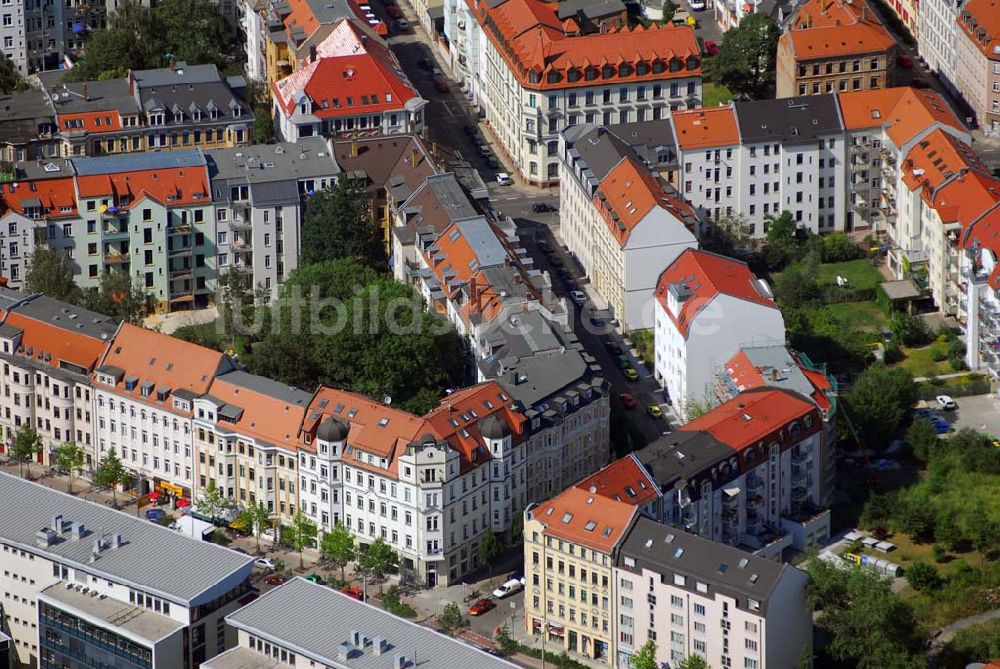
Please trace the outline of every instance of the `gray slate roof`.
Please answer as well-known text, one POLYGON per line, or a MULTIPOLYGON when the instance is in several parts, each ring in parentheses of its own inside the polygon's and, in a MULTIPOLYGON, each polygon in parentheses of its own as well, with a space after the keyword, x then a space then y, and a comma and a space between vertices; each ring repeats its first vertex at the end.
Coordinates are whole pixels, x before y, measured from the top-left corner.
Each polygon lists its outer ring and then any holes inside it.
POLYGON ((151 522, 0 472, 0 540, 108 579, 136 586, 174 602, 187 605, 204 603, 221 594, 215 586, 221 583, 227 591, 245 580, 252 569, 253 558, 210 543, 189 538, 151 522), (61 514, 65 529, 50 547, 41 545, 35 535, 43 528, 53 529, 53 517, 61 514), (122 536, 123 546, 103 549, 95 562, 90 561, 95 542, 103 530, 107 542, 116 532, 122 536), (73 522, 83 522, 86 536, 78 540, 74 539, 68 525, 73 522))
POLYGON ((135 114, 140 111, 135 99, 130 95, 128 80, 125 76, 111 80, 65 83, 50 95, 57 113, 66 114, 110 110, 117 110, 124 114, 135 114))
POLYGON ((118 329, 118 322, 106 316, 39 294, 34 295, 17 305, 13 310, 19 314, 45 323, 49 325, 97 339, 110 340, 118 329))
POLYGON ((113 155, 93 157, 80 157, 72 159, 72 163, 77 175, 84 176, 163 169, 205 166, 205 157, 199 149, 185 149, 183 150, 113 155))
POLYGON ((843 125, 835 95, 802 96, 771 100, 739 101, 734 104, 741 139, 743 143, 766 142, 801 143, 815 142, 818 138, 844 132, 843 125))
POLYGON ((241 370, 235 370, 215 378, 219 381, 223 381, 250 391, 280 400, 286 403, 306 407, 313 397, 312 393, 306 392, 277 381, 262 376, 251 374, 241 370))
POLYGON ((794 391, 807 397, 811 397, 815 389, 791 355, 785 346, 775 345, 773 346, 748 347, 741 349, 753 366, 761 370, 762 375, 768 385, 794 391))
POLYGON ((336 669, 392 669, 396 655, 402 654, 411 660, 409 667, 417 666, 421 669, 510 669, 517 666, 473 647, 349 597, 329 587, 312 583, 302 578, 295 578, 228 616, 226 620, 232 626, 285 647, 299 655, 336 669), (354 651, 346 662, 339 659, 338 646, 349 641, 355 629, 369 638, 382 637, 388 642, 388 649, 380 655, 374 655, 372 644, 354 651))
POLYGON ((748 598, 760 602, 759 615, 765 615, 769 596, 785 575, 800 579, 804 585, 807 577, 795 567, 759 557, 722 543, 708 540, 662 524, 646 517, 641 517, 633 525, 623 540, 616 562, 618 568, 638 574, 644 569, 667 576, 664 582, 673 583, 673 573, 688 577, 685 586, 678 586, 695 593, 697 580, 709 585, 709 595, 717 593, 734 598, 739 609, 748 610, 748 598), (628 558, 635 560, 635 567, 625 564, 628 558))
MULTIPOLYGON (((708 432, 700 431, 690 431, 681 429, 660 437, 635 453, 664 491, 690 480, 695 480, 709 471, 712 466, 736 454, 732 448, 718 440, 708 432)), ((689 488, 693 498, 700 494, 700 487, 692 484, 689 488)))
POLYGON ((501 264, 508 255, 506 250, 499 240, 497 234, 484 217, 478 217, 457 221, 456 225, 470 247, 476 255, 480 269, 501 264))
POLYGON ((297 143, 282 142, 270 145, 257 145, 247 147, 205 150, 205 158, 208 165, 210 178, 231 180, 242 183, 258 183, 330 176, 340 173, 340 169, 322 137, 301 138, 297 143))

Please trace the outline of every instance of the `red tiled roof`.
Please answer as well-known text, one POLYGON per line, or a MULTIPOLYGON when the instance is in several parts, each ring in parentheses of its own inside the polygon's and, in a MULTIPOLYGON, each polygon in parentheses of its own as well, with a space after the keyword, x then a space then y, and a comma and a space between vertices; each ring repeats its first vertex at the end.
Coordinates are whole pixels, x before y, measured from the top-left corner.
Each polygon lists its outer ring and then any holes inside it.
POLYGON ((864 0, 810 0, 801 7, 780 39, 791 41, 796 60, 826 59, 834 57, 881 53, 893 48, 896 42, 864 0))
POLYGON ((901 147, 922 131, 936 122, 966 132, 965 127, 941 96, 934 91, 905 88, 903 96, 891 112, 886 123, 887 133, 897 147, 901 147))
POLYGON ((210 388, 209 393, 212 397, 242 409, 239 419, 231 425, 240 433, 289 450, 295 450, 298 439, 299 429, 307 407, 303 404, 291 403, 232 382, 224 375, 215 379, 210 388))
MULTIPOLYGON (((13 311, 8 312, 4 324, 19 328, 23 331, 20 342, 25 354, 30 349, 34 360, 42 362, 41 354, 50 354, 52 358, 46 362, 53 367, 59 367, 61 361, 80 367, 84 370, 91 371, 107 347, 108 342, 44 322, 13 311)), ((0 310, 0 317, 5 313, 0 310)))
POLYGON ((640 26, 632 30, 580 35, 569 34, 557 15, 559 3, 540 0, 508 0, 492 8, 490 3, 465 0, 483 27, 483 31, 523 86, 535 90, 559 89, 586 86, 612 85, 636 81, 701 76, 700 52, 691 27, 670 25, 660 28, 645 29, 640 26), (606 64, 613 69, 613 76, 605 79, 600 71, 606 64), (585 70, 589 67, 596 68, 597 78, 587 79, 585 70), (580 76, 576 81, 569 81, 569 71, 576 68, 580 76), (641 61, 645 74, 636 72, 641 61), (625 70, 618 72, 621 65, 627 66, 625 70))
MULTIPOLYGON (((745 353, 745 349, 742 349, 723 366, 726 372, 737 386, 740 393, 752 389, 764 387, 775 383, 775 379, 766 377, 769 368, 761 368, 753 364, 745 353)), ((829 379, 823 372, 810 369, 802 365, 801 360, 792 351, 788 351, 789 356, 812 386, 814 391, 809 394, 819 407, 825 411, 830 408, 831 404, 827 392, 833 389, 829 379)), ((780 370, 770 370, 776 373, 780 370)))
POLYGON ((610 552, 622 537, 638 513, 638 507, 633 504, 600 497, 578 487, 570 487, 551 499, 540 503, 530 511, 530 517, 543 523, 546 534, 581 545, 606 554, 610 552))
POLYGON ((659 303, 686 339, 691 323, 705 306, 719 294, 724 294, 777 310, 774 300, 761 294, 756 284, 757 280, 744 262, 698 249, 687 249, 662 273, 658 281, 656 294, 659 303), (683 284, 690 292, 690 296, 682 303, 679 313, 675 316, 667 307, 668 290, 672 284, 683 284))
POLYGON ((210 204, 210 192, 207 166, 187 166, 179 168, 164 168, 152 170, 132 172, 125 172, 77 177, 76 181, 80 198, 112 197, 119 202, 126 200, 130 203, 119 207, 133 206, 146 197, 150 198, 163 205, 172 206, 200 204, 210 204))
POLYGON ((360 29, 347 19, 342 19, 317 49, 317 60, 302 66, 298 71, 272 84, 272 91, 286 115, 291 114, 298 101, 298 93, 303 90, 314 105, 313 114, 323 119, 402 109, 408 100, 420 96, 409 83, 395 57, 387 47, 375 39, 362 40, 360 29))
POLYGON ((660 494, 656 483, 632 454, 615 461, 577 483, 574 487, 611 500, 628 503, 637 506, 642 506, 658 498, 660 494))
POLYGON ((730 104, 726 106, 701 108, 673 111, 672 117, 678 144, 681 149, 692 149, 736 145, 740 143, 739 130, 734 110, 730 104))
POLYGON ((906 155, 902 164, 902 180, 907 187, 912 190, 923 187, 927 197, 945 182, 966 168, 988 174, 989 170, 977 155, 965 144, 944 131, 937 129, 929 134, 916 144, 906 155))
POLYGON ((0 194, 4 207, 23 215, 27 206, 35 206, 35 201, 40 203, 42 210, 46 212, 47 217, 56 218, 63 216, 73 216, 77 215, 76 196, 73 177, 64 178, 38 179, 34 181, 0 184, 0 194))
POLYGON ((88 112, 58 115, 59 124, 61 129, 68 132, 85 132, 95 134, 118 131, 123 128, 118 110, 108 110, 106 111, 88 112), (75 125, 71 126, 71 122, 82 121, 83 126, 75 125))
POLYGON ((987 58, 1000 61, 1000 0, 969 0, 962 8, 958 21, 959 26, 987 58), (971 21, 975 21, 977 25, 973 28, 971 21))
POLYGON ((796 393, 772 388, 762 388, 746 391, 683 426, 685 431, 701 431, 708 432, 719 441, 738 451, 756 444, 782 430, 792 423, 817 410, 815 405, 796 393))

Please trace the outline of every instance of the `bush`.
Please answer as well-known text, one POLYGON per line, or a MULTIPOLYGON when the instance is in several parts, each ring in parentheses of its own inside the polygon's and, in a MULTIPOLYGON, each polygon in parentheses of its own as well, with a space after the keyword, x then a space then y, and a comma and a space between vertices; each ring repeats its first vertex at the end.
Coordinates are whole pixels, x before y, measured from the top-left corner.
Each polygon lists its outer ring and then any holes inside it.
POLYGON ((930 350, 931 359, 936 362, 941 362, 948 359, 948 352, 945 346, 944 346, 939 343, 935 343, 930 350))
POLYGON ((932 551, 935 561, 939 563, 944 561, 947 555, 947 551, 941 544, 936 544, 932 546, 932 551))
POLYGON ((383 605, 388 612, 394 615, 405 618, 412 618, 416 617, 416 611, 407 603, 400 598, 397 585, 393 585, 388 589, 383 598, 383 605))
POLYGON ((830 263, 843 262, 857 259, 863 256, 863 252, 854 242, 849 236, 843 233, 834 233, 822 237, 822 259, 824 263, 830 263))
POLYGON ((937 570, 932 566, 922 562, 914 562, 906 571, 906 577, 911 587, 922 592, 930 591, 938 589, 942 584, 942 580, 937 570))

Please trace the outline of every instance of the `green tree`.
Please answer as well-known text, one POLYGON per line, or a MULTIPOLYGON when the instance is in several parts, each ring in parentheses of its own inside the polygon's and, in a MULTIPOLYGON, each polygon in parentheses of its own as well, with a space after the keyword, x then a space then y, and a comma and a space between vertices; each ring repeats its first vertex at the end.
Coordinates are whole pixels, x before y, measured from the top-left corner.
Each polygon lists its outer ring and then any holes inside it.
POLYGON ((743 256, 753 251, 754 247, 754 240, 750 231, 751 223, 747 217, 738 214, 731 216, 720 216, 719 218, 706 220, 706 228, 703 235, 703 239, 706 249, 728 256, 737 257, 743 256))
POLYGON ((664 0, 662 4, 662 15, 661 25, 667 25, 671 23, 676 13, 678 8, 676 4, 670 0, 664 0))
POLYGON ((776 276, 774 283, 774 291, 782 309, 814 308, 822 298, 822 292, 816 280, 814 268, 805 265, 800 263, 796 263, 786 268, 776 276))
POLYGON ((515 514, 512 522, 510 534, 510 545, 515 546, 523 543, 524 518, 523 511, 515 514))
POLYGON ((1000 544, 1000 522, 983 513, 970 513, 966 519, 968 534, 973 546, 980 554, 980 567, 984 563, 986 556, 1000 544))
POLYGON ((911 607, 891 591, 890 582, 867 569, 847 569, 818 559, 809 561, 808 570, 810 580, 807 590, 808 601, 820 614, 815 624, 830 636, 827 652, 837 662, 860 669, 913 669, 924 666, 915 616, 911 607))
POLYGON ((659 665, 657 661, 656 654, 657 649, 654 640, 647 640, 631 657, 631 669, 658 669, 659 665))
POLYGON ((386 250, 382 230, 372 217, 369 194, 359 182, 342 176, 335 184, 311 196, 307 202, 302 229, 302 264, 309 264, 344 258, 350 259, 381 272, 386 269, 386 250))
MULTIPOLYGON (((690 655, 683 659, 679 665, 679 669, 710 669, 705 659, 699 655, 690 655)), ((655 669, 658 667, 655 663, 649 666, 655 669)))
POLYGON ((113 318, 117 320, 137 325, 152 311, 152 299, 141 285, 138 279, 134 279, 125 271, 110 271, 101 275, 99 287, 86 289, 83 293, 81 304, 87 309, 113 318))
POLYGON ((921 318, 906 312, 898 311, 891 315, 889 327, 893 335, 902 346, 920 346, 929 342, 932 335, 921 318))
POLYGON ((510 633, 509 628, 505 625, 498 628, 495 633, 493 638, 496 649, 503 657, 507 658, 519 652, 520 648, 520 644, 510 633))
POLYGON ((942 580, 938 570, 932 566, 924 562, 914 562, 906 571, 905 575, 909 584, 916 590, 923 592, 936 590, 941 586, 942 580))
POLYGON ((503 544, 495 534, 489 527, 482 537, 478 546, 478 554, 479 560, 487 565, 491 582, 493 567, 496 561, 503 554, 503 544))
POLYGON ((780 30, 767 13, 759 12, 751 15, 723 35, 719 53, 706 62, 709 76, 714 81, 724 85, 738 95, 757 100, 767 95, 775 79, 776 51, 780 30))
POLYGON ((394 549, 382 539, 378 537, 364 552, 360 558, 360 564, 365 571, 371 574, 378 581, 380 596, 382 593, 384 576, 398 570, 398 555, 394 549))
POLYGON ((863 253, 853 239, 846 234, 842 233, 833 233, 821 236, 823 246, 822 253, 822 261, 828 263, 844 262, 856 259, 862 257, 863 253))
POLYGON ((130 479, 130 475, 118 457, 113 448, 108 450, 107 454, 95 470, 92 478, 94 483, 99 486, 110 489, 113 496, 113 505, 117 510, 117 486, 126 484, 130 479))
MULTIPOLYGON (((24 465, 31 462, 37 455, 42 453, 43 449, 43 444, 40 435, 30 426, 24 425, 15 433, 13 442, 10 448, 10 456, 19 463, 19 475, 24 477, 24 465)), ((30 466, 28 473, 30 479, 30 466)))
POLYGON ((100 29, 92 32, 85 42, 85 56, 67 73, 65 81, 84 81, 103 80, 127 76, 128 69, 142 69, 149 65, 146 45, 124 30, 108 29, 100 29))
POLYGON ((159 51, 155 53, 172 56, 176 61, 185 61, 188 65, 213 63, 221 67, 226 65, 224 54, 227 54, 228 30, 225 20, 216 5, 210 0, 160 0, 153 9, 154 26, 157 32, 159 51))
POLYGON ((777 215, 770 215, 765 217, 766 239, 766 254, 768 266, 773 270, 780 269, 794 260, 799 251, 799 243, 796 223, 791 213, 786 210, 777 215))
POLYGON ((461 609, 453 602, 449 602, 444 607, 441 614, 437 616, 436 620, 441 631, 450 636, 462 629, 468 626, 468 620, 462 613, 461 609))
POLYGON ((68 473, 69 481, 68 492, 72 495, 73 480, 75 475, 78 475, 83 469, 85 462, 85 454, 83 448, 74 442, 68 442, 57 447, 54 458, 57 468, 68 473))
POLYGON ((217 486, 214 480, 210 479, 206 488, 199 497, 196 505, 198 512, 209 518, 214 522, 222 518, 228 503, 217 486))
POLYGON ((935 428, 930 421, 922 417, 916 417, 911 424, 906 433, 906 441, 910 446, 914 457, 921 461, 926 462, 933 457, 940 444, 935 428))
POLYGON ((242 520, 250 530, 255 539, 256 545, 256 553, 261 555, 260 540, 260 536, 264 528, 270 526, 273 516, 264 503, 260 501, 256 501, 243 508, 240 514, 242 520))
POLYGON ((253 144, 268 144, 274 141, 273 121, 269 110, 263 106, 259 106, 254 110, 253 139, 253 144))
POLYGON ((341 571, 341 581, 346 581, 346 566, 357 559, 357 547, 354 537, 344 524, 338 521, 333 529, 323 535, 320 545, 320 551, 323 558, 337 565, 341 571))
POLYGON ((26 278, 26 288, 29 293, 42 293, 51 298, 74 304, 79 300, 80 292, 74 281, 73 263, 71 259, 65 254, 42 247, 36 249, 30 258, 28 272, 26 278))
POLYGON ((300 559, 300 569, 304 568, 304 561, 303 552, 306 547, 312 545, 315 540, 318 533, 318 528, 315 522, 300 512, 297 512, 290 526, 290 539, 293 549, 298 552, 300 559))
POLYGON ((903 419, 917 399, 917 391, 911 374, 903 368, 889 368, 881 364, 876 364, 863 371, 845 396, 842 404, 846 409, 847 416, 857 432, 864 448, 883 449, 895 433, 903 419))
POLYGON ((9 94, 15 91, 20 91, 27 90, 28 84, 20 74, 12 60, 4 53, 0 53, 0 91, 4 94, 9 94))

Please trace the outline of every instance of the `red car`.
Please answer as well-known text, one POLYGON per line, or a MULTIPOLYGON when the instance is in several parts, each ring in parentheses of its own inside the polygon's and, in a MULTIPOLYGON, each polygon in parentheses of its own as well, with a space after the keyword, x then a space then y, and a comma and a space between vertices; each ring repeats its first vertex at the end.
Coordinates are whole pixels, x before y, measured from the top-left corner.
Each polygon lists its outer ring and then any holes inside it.
POLYGON ((360 601, 364 601, 364 596, 362 588, 358 586, 347 586, 342 588, 341 588, 340 592, 348 596, 360 601))
POLYGON ((264 582, 268 585, 275 586, 279 586, 287 582, 286 578, 278 574, 273 574, 264 578, 264 582))
POLYGON ((635 398, 632 394, 622 393, 619 397, 620 401, 625 408, 629 410, 633 409, 637 406, 637 402, 635 398))
POLYGON ((718 54, 720 49, 718 43, 712 40, 706 40, 703 45, 703 53, 706 55, 713 56, 718 54))
POLYGON ((496 607, 496 605, 491 599, 481 598, 474 602, 469 608, 469 614, 472 616, 478 616, 483 614, 496 607))
POLYGON ((443 76, 438 75, 433 78, 433 82, 435 87, 437 91, 442 92, 448 92, 448 85, 447 80, 445 80, 443 76))
POLYGON ((913 65, 913 61, 908 55, 904 54, 899 54, 896 59, 896 65, 903 69, 911 69, 913 65))
POLYGON ((924 89, 928 88, 929 84, 923 79, 919 77, 914 77, 911 81, 911 85, 913 88, 924 89))

